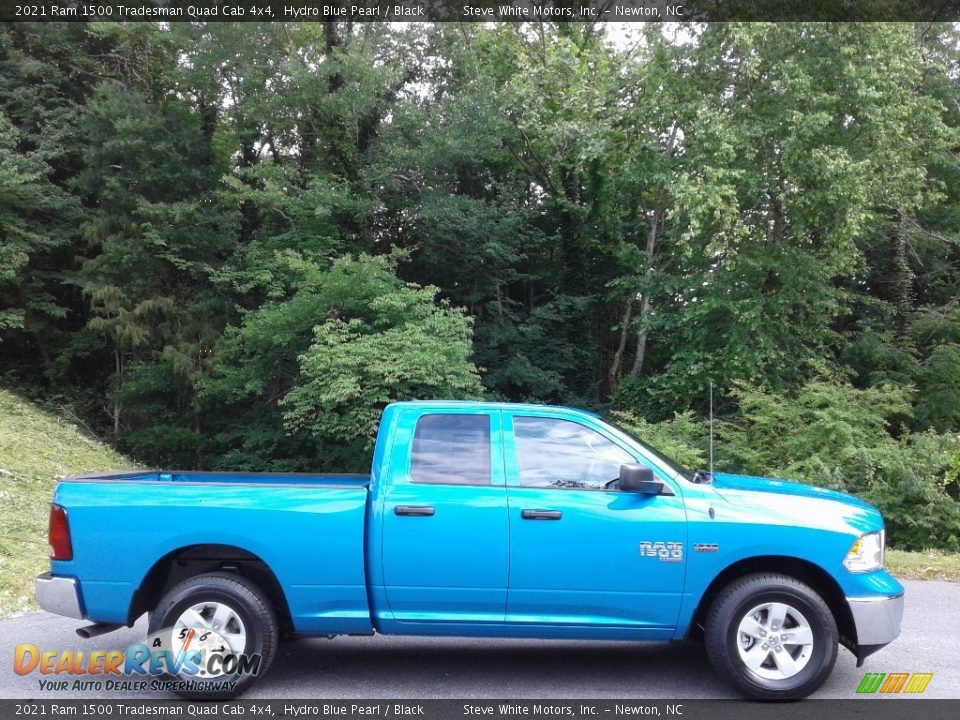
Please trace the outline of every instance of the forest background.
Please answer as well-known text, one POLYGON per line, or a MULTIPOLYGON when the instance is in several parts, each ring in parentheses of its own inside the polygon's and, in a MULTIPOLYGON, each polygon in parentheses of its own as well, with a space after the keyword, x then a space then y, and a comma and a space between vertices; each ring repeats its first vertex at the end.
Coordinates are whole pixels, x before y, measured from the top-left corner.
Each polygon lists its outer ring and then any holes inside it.
POLYGON ((599 410, 691 467, 706 467, 710 383, 716 396, 716 469, 796 479, 859 494, 885 511, 890 541, 898 547, 958 549, 960 536, 960 37, 953 24, 719 24, 634 27, 632 32, 599 24, 329 24, 10 24, 0 27, 0 384, 74 419, 139 463, 166 467, 290 471, 365 470, 380 410, 393 399, 478 398, 571 404, 599 410))

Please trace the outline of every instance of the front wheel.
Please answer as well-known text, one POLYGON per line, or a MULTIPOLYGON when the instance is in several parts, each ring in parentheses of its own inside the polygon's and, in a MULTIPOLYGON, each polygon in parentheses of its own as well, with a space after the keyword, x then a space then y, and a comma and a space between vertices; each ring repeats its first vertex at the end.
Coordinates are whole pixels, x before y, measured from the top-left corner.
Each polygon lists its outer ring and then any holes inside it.
POLYGON ((168 680, 178 681, 173 692, 189 699, 206 700, 230 699, 239 696, 267 670, 276 653, 279 633, 278 620, 269 599, 256 585, 244 577, 229 573, 210 573, 192 577, 177 585, 165 594, 149 617, 149 631, 153 647, 168 650, 171 658, 192 657, 192 662, 189 667, 169 676, 168 680))
POLYGON ((753 699, 790 700, 803 698, 818 689, 830 674, 838 653, 838 632, 833 615, 821 596, 811 587, 793 578, 777 574, 755 574, 738 579, 722 590, 710 607, 705 626, 705 640, 708 657, 718 674, 753 699))

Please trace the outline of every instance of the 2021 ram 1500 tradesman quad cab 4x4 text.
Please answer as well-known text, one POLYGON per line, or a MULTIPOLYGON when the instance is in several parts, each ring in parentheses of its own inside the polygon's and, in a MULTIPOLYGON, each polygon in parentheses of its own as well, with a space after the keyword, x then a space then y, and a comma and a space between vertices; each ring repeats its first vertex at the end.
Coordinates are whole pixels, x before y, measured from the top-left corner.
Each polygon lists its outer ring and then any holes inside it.
POLYGON ((899 635, 904 588, 884 570, 884 522, 875 507, 848 495, 789 482, 720 474, 692 474, 592 413, 569 408, 477 402, 408 402, 387 406, 378 433, 370 476, 139 471, 72 478, 58 483, 51 512, 51 571, 37 578, 38 601, 49 611, 98 623, 85 634, 99 633, 148 613, 150 633, 167 633, 170 653, 196 660, 169 674, 192 680, 187 694, 196 698, 238 695, 257 677, 221 655, 258 656, 261 676, 275 655, 280 634, 386 634, 655 641, 679 640, 701 631, 715 671, 752 698, 801 698, 817 689, 832 670, 841 642, 861 660, 899 635))

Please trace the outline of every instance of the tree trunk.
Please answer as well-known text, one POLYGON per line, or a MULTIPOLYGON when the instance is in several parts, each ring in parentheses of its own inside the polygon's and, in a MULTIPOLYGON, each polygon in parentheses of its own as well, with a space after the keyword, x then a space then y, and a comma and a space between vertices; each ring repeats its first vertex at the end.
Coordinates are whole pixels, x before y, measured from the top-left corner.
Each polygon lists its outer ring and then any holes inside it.
POLYGON ((611 366, 608 373, 608 391, 611 396, 616 392, 619 375, 630 329, 630 323, 632 316, 634 297, 630 296, 626 301, 624 310, 620 325, 620 335, 617 349, 614 354, 611 366))
POLYGON ((898 337, 904 338, 909 335, 908 328, 909 322, 913 309, 913 283, 914 277, 907 258, 907 243, 903 230, 903 222, 902 217, 900 222, 891 230, 890 243, 891 258, 890 262, 889 291, 895 310, 895 322, 898 337))
MULTIPOLYGON (((665 207, 667 196, 665 188, 661 186, 656 195, 651 224, 648 234, 646 250, 648 265, 645 275, 645 285, 648 285, 653 273, 654 254, 657 248, 658 234, 665 217, 665 207)), ((637 346, 633 364, 631 370, 631 377, 639 377, 642 372, 646 353, 647 337, 645 326, 651 307, 648 287, 647 292, 642 295, 641 302, 637 346)), ((679 125, 675 122, 672 126, 665 146, 662 151, 663 156, 668 162, 676 150, 679 125)))
MULTIPOLYGON (((119 437, 121 408, 119 400, 115 396, 112 403, 113 429, 113 440, 116 445, 119 437)), ((116 391, 119 391, 121 382, 122 366, 121 354, 119 349, 115 349, 115 367, 116 391)))
MULTIPOLYGON (((651 308, 651 304, 649 296, 649 287, 642 296, 639 317, 640 328, 638 332, 637 346, 631 371, 631 377, 639 377, 642 372, 645 357, 647 341, 647 334, 645 329, 645 324, 651 308)), ((648 265, 645 275, 645 284, 649 283, 653 273, 653 260, 657 244, 659 227, 664 216, 663 208, 658 205, 653 212, 652 220, 647 240, 646 252, 648 260, 648 265)), ((657 199, 662 201, 662 197, 657 199)))
POLYGON ((647 334, 643 326, 650 310, 650 303, 648 295, 644 295, 641 300, 640 319, 641 328, 638 332, 637 346, 633 364, 631 370, 631 377, 638 377, 641 375, 645 358, 647 339, 647 334))

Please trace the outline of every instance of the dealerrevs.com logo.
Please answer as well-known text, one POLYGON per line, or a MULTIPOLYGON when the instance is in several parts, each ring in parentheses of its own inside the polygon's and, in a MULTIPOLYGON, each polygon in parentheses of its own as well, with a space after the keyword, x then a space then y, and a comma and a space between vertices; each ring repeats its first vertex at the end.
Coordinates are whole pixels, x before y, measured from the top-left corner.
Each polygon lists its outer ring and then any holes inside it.
POLYGON ((40 691, 82 690, 139 692, 145 690, 189 691, 197 689, 231 691, 240 677, 258 674, 262 659, 261 655, 234 652, 227 641, 214 631, 204 628, 177 628, 159 632, 123 650, 99 650, 85 651, 41 649, 30 643, 17 644, 14 654, 14 671, 19 675, 39 674, 38 685, 40 691))
POLYGON ((933 677, 933 673, 870 673, 866 673, 855 691, 859 694, 920 694, 924 692, 933 677))

